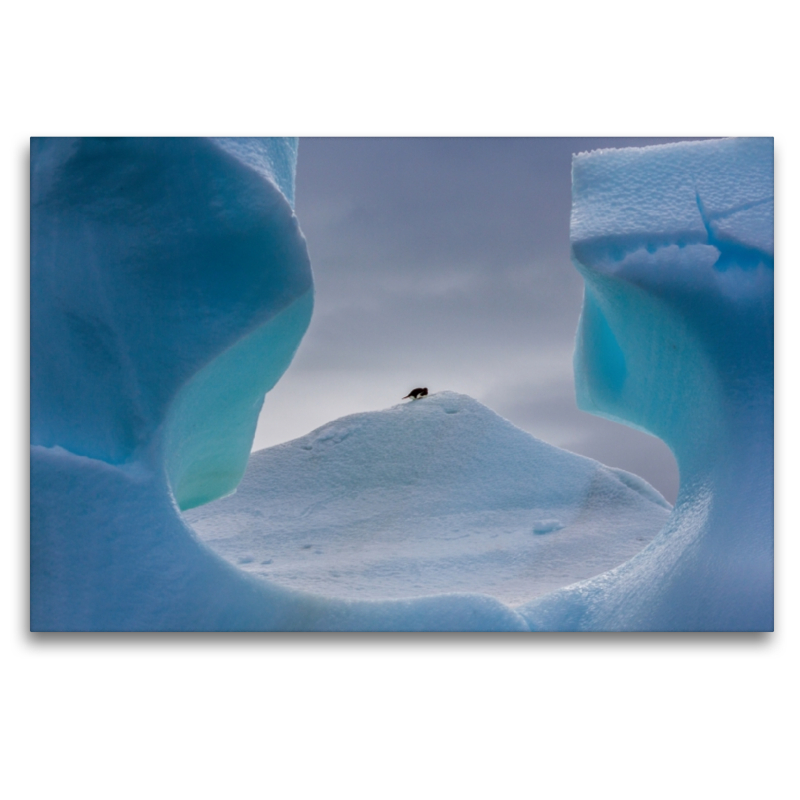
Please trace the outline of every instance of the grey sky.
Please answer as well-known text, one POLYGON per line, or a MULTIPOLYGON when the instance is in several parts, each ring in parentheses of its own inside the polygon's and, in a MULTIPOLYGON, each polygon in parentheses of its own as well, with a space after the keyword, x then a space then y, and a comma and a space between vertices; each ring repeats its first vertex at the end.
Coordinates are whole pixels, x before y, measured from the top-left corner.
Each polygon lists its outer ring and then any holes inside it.
POLYGON ((604 147, 642 146, 676 139, 473 139, 301 139, 295 209, 308 243, 316 286, 315 314, 293 364, 266 400, 253 447, 258 449, 300 436, 345 414, 390 407, 415 386, 466 393, 545 441, 642 475, 674 503, 678 482, 675 462, 666 445, 653 437, 577 410, 573 394, 572 351, 582 300, 582 280, 569 259, 570 170, 572 153, 604 147))

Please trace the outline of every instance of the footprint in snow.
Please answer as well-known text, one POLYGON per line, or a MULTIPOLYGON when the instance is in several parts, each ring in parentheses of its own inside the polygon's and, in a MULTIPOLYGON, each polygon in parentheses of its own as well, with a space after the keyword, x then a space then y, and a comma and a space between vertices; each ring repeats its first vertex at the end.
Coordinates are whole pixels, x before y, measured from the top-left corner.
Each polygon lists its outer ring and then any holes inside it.
POLYGON ((533 523, 532 530, 534 534, 540 535, 545 534, 559 530, 564 527, 563 523, 557 519, 546 519, 544 520, 539 520, 533 523))

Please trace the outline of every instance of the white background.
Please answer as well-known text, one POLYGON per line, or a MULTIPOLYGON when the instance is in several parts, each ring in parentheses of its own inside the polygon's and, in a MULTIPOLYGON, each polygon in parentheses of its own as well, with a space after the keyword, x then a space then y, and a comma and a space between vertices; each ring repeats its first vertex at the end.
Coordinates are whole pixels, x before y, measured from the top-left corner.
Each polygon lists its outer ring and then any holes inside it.
POLYGON ((6 5, 2 14, 2 187, 4 433, 2 586, 2 787, 7 798, 237 797, 458 798, 466 797, 777 798, 796 797, 798 633, 796 514, 788 508, 797 481, 795 375, 796 248, 788 249, 797 220, 796 28, 784 3, 676 2, 659 5, 625 2, 531 5, 410 2, 389 5, 363 2, 267 4, 146 1, 128 5, 81 1, 6 5), (761 635, 429 635, 34 635, 28 632, 28 136, 122 134, 477 135, 775 135, 776 152, 778 310, 776 633, 761 635))

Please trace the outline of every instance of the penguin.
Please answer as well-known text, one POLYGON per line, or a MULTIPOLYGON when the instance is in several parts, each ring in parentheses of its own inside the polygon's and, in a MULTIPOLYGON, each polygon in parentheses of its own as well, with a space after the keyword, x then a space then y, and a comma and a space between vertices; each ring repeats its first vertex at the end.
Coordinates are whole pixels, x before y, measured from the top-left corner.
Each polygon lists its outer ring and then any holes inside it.
POLYGON ((414 388, 407 396, 401 399, 406 399, 411 398, 415 400, 428 395, 428 388, 414 388))

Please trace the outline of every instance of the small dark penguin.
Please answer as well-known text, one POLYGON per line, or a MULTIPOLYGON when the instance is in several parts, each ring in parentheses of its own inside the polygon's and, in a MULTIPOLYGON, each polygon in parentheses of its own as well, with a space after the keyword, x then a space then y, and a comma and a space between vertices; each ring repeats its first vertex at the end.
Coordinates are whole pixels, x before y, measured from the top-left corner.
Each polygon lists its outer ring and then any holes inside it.
POLYGON ((428 388, 414 388, 407 396, 401 399, 406 399, 411 398, 415 400, 428 395, 428 388))

